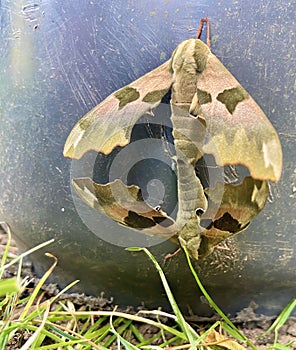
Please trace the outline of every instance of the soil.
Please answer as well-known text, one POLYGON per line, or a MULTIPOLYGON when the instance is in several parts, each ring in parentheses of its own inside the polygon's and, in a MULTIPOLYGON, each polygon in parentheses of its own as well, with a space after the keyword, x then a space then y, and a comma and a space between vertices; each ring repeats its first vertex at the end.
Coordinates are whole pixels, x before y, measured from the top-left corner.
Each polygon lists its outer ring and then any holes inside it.
MULTIPOLYGON (((242 310, 237 314, 236 318, 232 320, 237 327, 241 330, 244 335, 248 338, 256 345, 258 350, 262 350, 267 349, 269 345, 273 344, 274 338, 274 334, 269 335, 258 339, 258 336, 262 335, 270 326, 274 320, 274 318, 256 314, 256 305, 250 305, 249 307, 242 310)), ((60 301, 71 300, 77 307, 84 306, 88 306, 93 309, 100 308, 100 310, 104 310, 109 311, 113 310, 112 300, 105 299, 103 295, 97 297, 93 296, 89 296, 82 294, 73 293, 71 294, 63 294, 59 299, 60 301)), ((278 343, 285 344, 295 341, 295 344, 285 349, 296 349, 296 318, 291 317, 279 330, 278 343)), ((23 277, 28 276, 32 282, 30 286, 33 288, 38 283, 38 279, 34 273, 33 265, 27 262, 23 264, 22 271, 23 277)), ((42 286, 42 288, 48 297, 51 297, 57 294, 59 290, 57 286, 52 284, 42 286)), ((203 324, 216 321, 218 317, 210 318, 212 319, 201 317, 197 316, 192 317, 187 321, 203 324)), ((0 258, 1 260, 7 241, 7 235, 0 227, 0 258)), ((17 266, 12 265, 8 270, 6 270, 3 277, 7 278, 15 276, 17 272, 17 266)), ((138 327, 141 332, 153 334, 155 331, 153 326, 145 325, 140 324, 138 327)), ((10 256, 12 257, 17 256, 18 250, 14 242, 12 241, 10 249, 10 256)), ((15 345, 11 343, 11 346, 6 347, 6 350, 10 350, 15 349, 15 345)), ((127 310, 128 312, 132 310, 127 310)))

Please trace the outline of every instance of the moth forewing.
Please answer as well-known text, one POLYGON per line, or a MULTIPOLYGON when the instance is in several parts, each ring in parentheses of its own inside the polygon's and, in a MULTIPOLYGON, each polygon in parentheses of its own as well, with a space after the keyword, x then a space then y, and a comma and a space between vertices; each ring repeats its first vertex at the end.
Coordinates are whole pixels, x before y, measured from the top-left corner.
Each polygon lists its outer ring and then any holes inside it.
POLYGON ((109 96, 103 101, 84 116, 74 127, 67 139, 64 148, 64 156, 75 159, 79 159, 87 152, 92 150, 109 154, 116 146, 124 146, 129 143, 132 129, 139 118, 146 113, 148 113, 160 103, 162 98, 168 91, 172 83, 172 75, 170 69, 170 60, 128 85, 120 89, 109 96))
POLYGON ((281 145, 277 133, 270 122, 261 109, 253 99, 217 58, 214 54, 209 54, 206 67, 199 77, 197 84, 197 93, 200 106, 198 111, 204 117, 208 134, 207 141, 202 149, 206 153, 213 154, 218 165, 229 165, 242 164, 248 168, 252 177, 256 179, 278 181, 281 175, 282 165, 282 154, 281 145), (207 100, 203 97, 208 96, 207 100))

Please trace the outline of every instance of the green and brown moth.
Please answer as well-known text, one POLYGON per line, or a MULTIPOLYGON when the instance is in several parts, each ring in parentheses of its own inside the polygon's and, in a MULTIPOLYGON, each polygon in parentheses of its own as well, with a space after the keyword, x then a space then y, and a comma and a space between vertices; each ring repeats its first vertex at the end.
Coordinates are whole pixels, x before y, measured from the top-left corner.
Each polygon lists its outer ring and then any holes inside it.
POLYGON ((64 156, 78 160, 89 150, 110 154, 117 146, 123 147, 129 144, 133 127, 142 115, 153 112, 167 93, 171 92, 171 118, 175 149, 175 158, 178 181, 178 212, 176 218, 172 218, 160 208, 153 208, 144 201, 140 188, 136 185, 128 186, 119 179, 105 184, 98 184, 89 178, 78 178, 73 180, 73 185, 79 196, 92 207, 103 212, 118 223, 145 233, 172 239, 179 242, 182 247, 186 247, 193 258, 198 259, 210 254, 217 244, 232 235, 245 229, 251 221, 264 208, 268 194, 268 181, 278 181, 281 175, 282 165, 282 151, 277 133, 263 112, 253 99, 211 51, 209 47, 209 22, 207 18, 201 20, 201 25, 196 38, 183 41, 177 46, 169 60, 150 72, 112 94, 86 114, 71 131, 64 148, 64 156), (203 185, 195 169, 197 163, 205 154, 212 155, 217 165, 223 167, 241 165, 248 169, 249 175, 239 184, 217 182, 211 190, 203 185), (208 46, 199 39, 204 21, 208 23, 208 46))

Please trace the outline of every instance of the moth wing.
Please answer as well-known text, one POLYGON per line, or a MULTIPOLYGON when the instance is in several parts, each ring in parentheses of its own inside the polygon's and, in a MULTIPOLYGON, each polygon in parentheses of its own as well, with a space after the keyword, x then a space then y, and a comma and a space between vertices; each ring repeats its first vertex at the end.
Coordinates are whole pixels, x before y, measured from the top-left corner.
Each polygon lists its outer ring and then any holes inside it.
POLYGON ((203 151, 214 155, 217 163, 222 166, 227 165, 242 164, 248 168, 252 177, 256 179, 278 181, 280 177, 282 168, 282 154, 281 145, 277 133, 270 122, 257 104, 253 99, 224 66, 211 52, 208 57, 206 67, 201 74, 197 82, 197 98, 199 106, 199 113, 204 117, 208 133, 208 138, 203 148, 203 151))
POLYGON ((73 186, 80 198, 91 207, 105 214, 117 222, 132 229, 142 231, 143 233, 155 235, 168 239, 177 233, 177 228, 174 220, 167 215, 164 211, 155 209, 145 202, 142 197, 141 190, 138 186, 134 185, 128 186, 119 180, 105 184, 97 184, 89 178, 78 178, 73 180, 73 186))
POLYGON ((229 237, 247 228, 250 222, 264 207, 266 203, 269 191, 268 188, 268 182, 254 179, 248 176, 244 178, 243 182, 241 184, 237 185, 217 183, 215 187, 212 191, 210 196, 208 209, 202 217, 200 224, 204 229, 202 233, 202 238, 203 242, 201 246, 203 250, 200 254, 201 257, 209 254, 217 244, 229 237), (218 205, 218 209, 213 219, 212 209, 216 210, 218 205), (221 203, 219 204, 221 192, 223 194, 221 203))
POLYGON ((130 84, 115 92, 108 97, 84 116, 74 127, 67 139, 64 148, 64 156, 75 159, 79 159, 88 151, 93 150, 109 154, 117 146, 126 146, 129 142, 133 126, 141 116, 152 111, 160 102, 162 98, 168 91, 172 83, 172 76, 170 70, 170 61, 168 61, 130 84))

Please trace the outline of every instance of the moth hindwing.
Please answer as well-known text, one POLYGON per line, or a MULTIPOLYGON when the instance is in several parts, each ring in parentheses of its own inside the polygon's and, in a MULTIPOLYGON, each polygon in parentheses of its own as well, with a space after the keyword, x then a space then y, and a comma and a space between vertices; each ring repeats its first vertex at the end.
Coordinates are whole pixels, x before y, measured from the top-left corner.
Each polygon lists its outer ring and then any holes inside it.
POLYGON ((90 179, 73 179, 73 185, 80 197, 87 203, 123 225, 151 234, 169 238, 177 236, 181 244, 187 247, 191 256, 196 259, 208 255, 219 242, 247 227, 249 223, 264 207, 268 193, 267 181, 279 181, 282 168, 282 151, 277 133, 263 112, 253 99, 211 51, 208 46, 198 39, 190 39, 182 42, 177 46, 169 60, 150 72, 112 94, 86 114, 76 125, 71 132, 65 144, 64 156, 78 160, 87 152, 93 150, 108 155, 118 146, 124 147, 130 143, 133 128, 141 116, 154 110, 169 90, 171 94, 171 120, 173 131, 176 167, 178 182, 178 212, 175 220, 161 210, 153 208, 140 199, 140 189, 136 186, 127 186, 118 180, 103 185, 97 184, 90 179), (239 184, 217 182, 211 190, 204 185, 196 172, 196 165, 205 155, 211 155, 215 160, 217 166, 244 166, 250 174, 239 184), (120 195, 115 199, 111 193, 115 187, 120 195))

